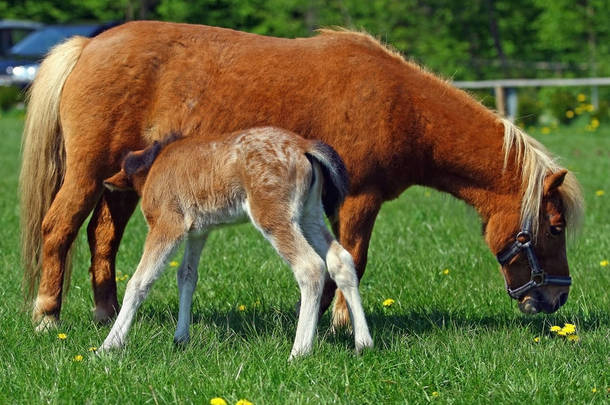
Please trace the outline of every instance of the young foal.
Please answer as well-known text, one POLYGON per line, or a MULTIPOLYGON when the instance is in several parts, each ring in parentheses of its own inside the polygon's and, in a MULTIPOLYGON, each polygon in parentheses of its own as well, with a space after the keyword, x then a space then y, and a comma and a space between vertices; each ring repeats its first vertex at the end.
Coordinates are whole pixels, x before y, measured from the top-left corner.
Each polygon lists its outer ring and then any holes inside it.
POLYGON ((265 127, 239 132, 211 142, 193 136, 179 139, 174 135, 141 151, 129 153, 123 161, 121 171, 104 182, 109 189, 134 189, 142 198, 142 209, 149 226, 143 254, 137 269, 127 286, 121 310, 113 327, 103 344, 102 350, 122 346, 137 309, 146 296, 153 282, 161 274, 168 258, 186 234, 186 245, 184 259, 177 273, 180 300, 178 323, 174 341, 179 342, 188 340, 192 297, 198 277, 197 266, 207 234, 213 227, 238 221, 246 215, 291 266, 301 291, 301 304, 295 340, 290 358, 310 352, 313 343, 326 271, 344 293, 349 306, 354 328, 356 351, 372 345, 358 290, 358 281, 351 256, 334 238, 325 226, 322 207, 333 214, 347 194, 348 180, 344 165, 337 153, 330 146, 318 141, 306 140, 289 132, 271 127, 265 127))

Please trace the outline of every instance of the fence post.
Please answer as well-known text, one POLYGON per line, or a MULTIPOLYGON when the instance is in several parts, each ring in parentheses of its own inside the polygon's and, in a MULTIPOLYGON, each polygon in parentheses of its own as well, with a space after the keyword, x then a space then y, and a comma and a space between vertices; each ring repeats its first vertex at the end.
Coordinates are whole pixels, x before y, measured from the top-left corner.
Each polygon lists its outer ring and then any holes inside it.
POLYGON ((496 85, 494 89, 496 105, 496 109, 497 111, 500 116, 505 117, 506 115, 506 111, 504 97, 504 89, 501 85, 496 85))

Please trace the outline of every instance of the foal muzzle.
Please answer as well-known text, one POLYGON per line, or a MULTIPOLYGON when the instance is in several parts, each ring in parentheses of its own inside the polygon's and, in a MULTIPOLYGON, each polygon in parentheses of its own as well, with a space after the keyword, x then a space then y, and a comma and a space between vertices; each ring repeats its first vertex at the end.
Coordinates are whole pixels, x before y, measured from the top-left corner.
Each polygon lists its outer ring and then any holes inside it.
POLYGON ((525 252, 531 272, 530 280, 522 286, 512 289, 506 281, 506 288, 509 295, 514 299, 519 299, 532 289, 546 285, 567 286, 571 286, 571 277, 567 276, 554 276, 546 274, 539 264, 539 262, 533 248, 531 229, 531 219, 525 222, 524 227, 516 236, 515 241, 497 254, 496 257, 499 263, 503 266, 507 265, 513 258, 522 252, 525 252))

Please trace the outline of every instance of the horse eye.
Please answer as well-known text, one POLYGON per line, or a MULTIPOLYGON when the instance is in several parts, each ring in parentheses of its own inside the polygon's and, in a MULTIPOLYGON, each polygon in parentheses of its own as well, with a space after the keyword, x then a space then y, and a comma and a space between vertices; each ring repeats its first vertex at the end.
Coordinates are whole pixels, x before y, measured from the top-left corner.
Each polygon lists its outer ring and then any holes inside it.
POLYGON ((558 235, 562 233, 563 231, 563 227, 561 226, 550 226, 550 231, 552 235, 558 235))

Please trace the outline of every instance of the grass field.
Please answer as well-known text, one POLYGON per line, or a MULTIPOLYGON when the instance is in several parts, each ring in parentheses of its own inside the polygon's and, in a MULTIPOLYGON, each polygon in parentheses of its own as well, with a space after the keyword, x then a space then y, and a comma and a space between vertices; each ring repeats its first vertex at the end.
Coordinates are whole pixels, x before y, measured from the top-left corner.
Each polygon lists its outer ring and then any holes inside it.
MULTIPOLYGON (((0 264, 3 278, 0 287, 0 403, 186 403, 207 404, 212 397, 223 397, 231 405, 243 398, 256 404, 363 403, 608 403, 610 395, 610 267, 599 264, 610 257, 610 130, 603 125, 595 134, 573 127, 537 135, 581 180, 587 204, 586 221, 581 234, 568 250, 574 284, 567 304, 555 314, 531 316, 521 314, 505 292, 497 264, 481 238, 479 221, 472 209, 445 194, 416 187, 384 206, 375 226, 366 274, 361 285, 363 302, 376 347, 360 356, 354 355, 352 338, 347 333, 330 334, 328 313, 321 320, 313 355, 288 364, 287 360, 296 329, 294 306, 299 293, 290 271, 250 225, 240 225, 213 233, 204 252, 195 299, 191 342, 184 348, 175 348, 172 342, 178 307, 175 269, 169 268, 155 286, 139 312, 125 349, 99 359, 88 348, 100 345, 110 328, 92 322, 92 296, 87 269, 89 258, 83 231, 79 237, 71 288, 64 302, 60 330, 45 334, 34 334, 28 313, 22 310, 17 194, 20 137, 23 121, 17 117, 0 119, 0 187, 0 264), (572 343, 548 331, 551 325, 575 324, 580 340, 572 343), (387 297, 396 300, 390 308, 381 304, 387 297)), ((132 274, 138 261, 147 228, 139 211, 131 220, 119 253, 118 270, 123 274, 132 274)), ((126 280, 118 281, 121 298, 126 280)))

